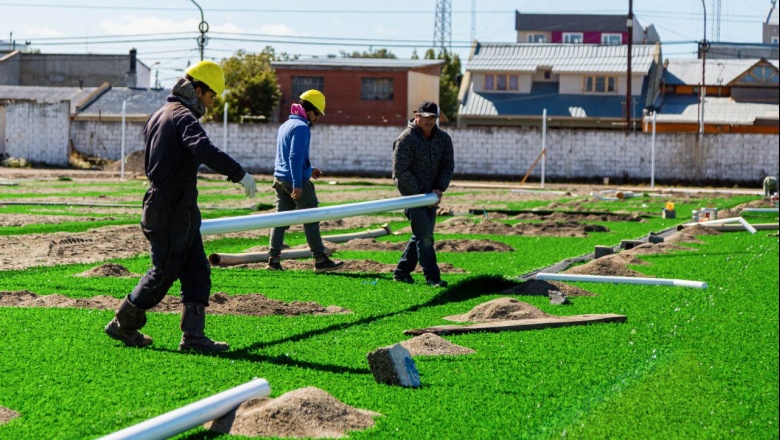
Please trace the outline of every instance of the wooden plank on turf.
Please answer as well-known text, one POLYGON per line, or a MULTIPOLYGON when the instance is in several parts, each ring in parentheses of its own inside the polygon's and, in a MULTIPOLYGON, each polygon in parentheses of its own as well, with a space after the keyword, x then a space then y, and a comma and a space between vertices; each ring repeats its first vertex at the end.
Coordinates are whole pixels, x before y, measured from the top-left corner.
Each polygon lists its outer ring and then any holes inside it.
POLYGON ((509 331, 511 330, 518 331, 560 327, 591 324, 598 323, 625 322, 627 318, 625 315, 611 314, 587 314, 583 315, 538 318, 519 320, 515 320, 495 321, 491 322, 466 325, 445 325, 426 328, 405 330, 403 333, 409 335, 418 335, 426 333, 432 333, 441 335, 484 331, 491 332, 509 331))

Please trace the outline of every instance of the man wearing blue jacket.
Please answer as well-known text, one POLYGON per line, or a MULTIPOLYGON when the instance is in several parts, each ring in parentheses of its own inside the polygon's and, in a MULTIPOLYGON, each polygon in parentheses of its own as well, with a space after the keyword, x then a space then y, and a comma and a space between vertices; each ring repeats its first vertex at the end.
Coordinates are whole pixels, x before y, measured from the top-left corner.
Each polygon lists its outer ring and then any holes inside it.
POLYGON ((211 285, 209 264, 206 257, 200 232, 201 216, 197 203, 197 176, 199 165, 204 164, 243 186, 248 197, 255 197, 256 184, 251 175, 236 161, 211 143, 199 120, 213 104, 215 96, 222 93, 225 87, 224 73, 220 66, 210 61, 202 61, 187 69, 186 75, 177 82, 163 107, 150 117, 143 129, 145 141, 145 168, 150 184, 144 197, 141 224, 144 234, 150 243, 152 268, 142 277, 133 291, 121 303, 114 318, 105 328, 105 334, 129 346, 144 347, 152 344, 152 339, 138 331, 146 324, 146 312, 161 302, 174 282, 179 279, 181 286, 182 314, 180 330, 184 333, 178 348, 182 351, 220 352, 230 349, 227 343, 214 341, 205 336, 205 307, 209 305, 211 285))
MULTIPOLYGON (((310 128, 325 112, 325 97, 319 90, 309 90, 300 95, 300 102, 292 105, 290 118, 278 129, 273 188, 276 193, 276 211, 281 212, 319 207, 314 185, 310 179, 318 179, 322 174, 320 169, 312 167, 309 156, 311 135, 310 128)), ((307 243, 315 260, 315 272, 319 273, 338 269, 344 262, 331 260, 325 253, 325 248, 321 238, 319 222, 303 224, 307 243)), ((273 228, 270 236, 268 270, 284 270, 281 264, 281 253, 284 241, 284 235, 289 226, 273 228)))

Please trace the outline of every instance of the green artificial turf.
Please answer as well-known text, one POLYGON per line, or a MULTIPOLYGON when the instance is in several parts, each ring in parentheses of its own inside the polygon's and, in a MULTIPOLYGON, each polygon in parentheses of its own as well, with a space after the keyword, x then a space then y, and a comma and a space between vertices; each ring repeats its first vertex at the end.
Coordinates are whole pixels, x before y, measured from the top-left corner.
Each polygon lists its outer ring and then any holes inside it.
MULTIPOLYGON (((145 330, 155 341, 148 349, 127 349, 104 335, 103 328, 113 315, 113 311, 0 307, 0 405, 22 414, 0 427, 0 439, 54 439, 97 438, 260 377, 270 381, 273 397, 307 386, 319 387, 348 405, 381 413, 372 429, 348 434, 350 438, 425 438, 436 439, 639 438, 643 439, 778 438, 778 238, 764 231, 698 237, 705 243, 689 245, 696 250, 641 256, 650 265, 630 266, 648 276, 706 281, 708 289, 619 284, 573 283, 598 295, 570 298, 572 305, 555 306, 545 296, 514 296, 554 315, 615 313, 627 315, 627 322, 541 330, 445 336, 449 341, 475 350, 474 355, 415 357, 423 387, 408 389, 377 384, 368 370, 367 352, 408 339, 403 330, 446 324, 444 316, 466 313, 479 304, 508 295, 500 293, 518 283, 516 276, 592 251, 595 245, 615 245, 686 221, 651 217, 642 222, 597 222, 610 230, 583 238, 437 234, 437 239, 490 239, 511 245, 515 252, 467 253, 438 252, 439 260, 463 269, 468 273, 443 275, 451 284, 446 290, 426 287, 418 274, 415 286, 393 282, 390 274, 338 272, 320 275, 301 271, 272 272, 241 268, 212 268, 213 291, 236 295, 259 293, 282 301, 310 301, 351 309, 351 314, 294 317, 208 316, 207 335, 231 343, 230 352, 211 356, 177 352, 180 335, 178 315, 151 312, 145 330)), ((138 278, 75 278, 96 264, 73 264, 0 272, 0 291, 28 290, 39 295, 62 294, 76 299, 104 295, 122 298, 133 288, 138 278)), ((252 238, 220 238, 206 243, 206 252, 236 252, 267 243, 267 230, 252 238)), ((395 263, 400 252, 343 251, 337 257, 395 263)), ((113 260, 138 274, 149 268, 148 256, 113 260)), ((176 437, 183 439, 231 439, 196 428, 176 437)), ((288 245, 305 243, 302 232, 287 233, 288 245)), ((384 241, 407 241, 406 234, 380 238, 384 241)), ((69 232, 77 222, 52 225, 69 232)), ((639 205, 621 205, 637 212, 647 210, 639 205)), ((588 209, 605 210, 612 206, 596 204, 588 209)), ((406 225, 401 221, 391 223, 396 230, 406 225)), ((238 210, 218 215, 243 215, 238 210)), ((719 206, 737 201, 718 200, 719 206)))

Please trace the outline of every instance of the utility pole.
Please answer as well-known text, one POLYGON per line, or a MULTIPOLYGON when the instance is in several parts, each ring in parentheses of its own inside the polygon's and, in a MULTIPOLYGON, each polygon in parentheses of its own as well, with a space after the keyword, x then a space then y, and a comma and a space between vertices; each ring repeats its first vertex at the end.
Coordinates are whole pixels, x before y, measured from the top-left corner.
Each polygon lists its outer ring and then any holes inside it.
POLYGON ((706 19, 707 17, 705 0, 702 0, 702 4, 704 12, 703 19, 704 17, 703 30, 703 38, 699 45, 699 54, 702 60, 702 74, 699 95, 699 133, 700 137, 703 137, 705 130, 704 110, 706 93, 706 79, 705 75, 706 65, 706 54, 710 47, 710 44, 706 36, 706 19))
POLYGON ((451 53, 451 0, 436 0, 436 14, 434 36, 434 47, 439 49, 442 52, 451 53))
POLYGON ((200 37, 198 39, 198 43, 200 51, 200 60, 203 61, 204 57, 204 49, 208 41, 205 35, 209 29, 209 24, 205 21, 202 8, 194 0, 190 0, 196 5, 200 11, 201 17, 201 21, 199 24, 200 37))
POLYGON ((625 130, 627 134, 631 130, 632 116, 633 111, 632 102, 632 61, 633 39, 633 0, 629 0, 629 11, 627 19, 627 31, 628 37, 627 54, 626 103, 625 109, 626 115, 625 130))

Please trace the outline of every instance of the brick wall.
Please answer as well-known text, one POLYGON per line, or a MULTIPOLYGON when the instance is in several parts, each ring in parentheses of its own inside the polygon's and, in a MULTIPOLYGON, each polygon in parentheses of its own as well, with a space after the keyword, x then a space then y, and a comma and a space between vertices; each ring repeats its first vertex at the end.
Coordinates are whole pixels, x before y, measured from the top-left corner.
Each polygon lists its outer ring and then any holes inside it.
MULTIPOLYGON (((701 144, 694 133, 658 133, 656 138, 655 181, 693 182, 710 179, 760 183, 766 175, 777 175, 780 159, 775 135, 723 133, 706 136, 701 144)), ((590 179, 603 177, 645 179, 649 182, 651 170, 651 135, 647 133, 626 134, 619 131, 553 130, 547 132, 546 179, 590 179)), ((447 128, 454 141, 457 174, 501 178, 522 178, 541 151, 541 131, 510 128, 447 128)), ((402 129, 396 127, 319 125, 313 128, 311 157, 313 163, 328 174, 389 175, 391 170, 392 142, 402 129)), ((226 151, 254 173, 270 173, 273 168, 277 125, 271 124, 229 124, 226 151)), ((118 159, 121 139, 121 122, 71 122, 71 137, 79 150, 111 159, 118 159)), ((127 153, 143 148, 140 123, 127 123, 126 149, 127 153)), ((223 147, 223 127, 221 123, 207 123, 205 127, 215 145, 223 147)), ((541 176, 541 161, 531 173, 531 181, 538 181, 541 176)))
POLYGON ((57 103, 45 103, 23 102, 11 103, 6 105, 5 152, 10 157, 24 158, 29 161, 57 165, 68 165, 69 113, 70 102, 65 101, 57 103))

